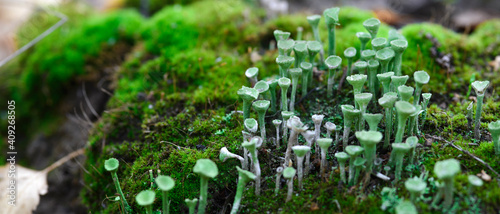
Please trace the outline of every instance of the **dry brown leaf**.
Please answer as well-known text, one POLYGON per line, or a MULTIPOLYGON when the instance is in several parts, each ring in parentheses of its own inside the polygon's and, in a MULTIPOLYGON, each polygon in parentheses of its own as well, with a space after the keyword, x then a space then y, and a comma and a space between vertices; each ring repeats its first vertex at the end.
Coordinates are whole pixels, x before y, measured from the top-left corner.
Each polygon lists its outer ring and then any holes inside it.
POLYGON ((491 176, 487 174, 483 169, 480 174, 479 172, 477 175, 477 176, 481 178, 483 180, 487 182, 491 181, 491 176))
POLYGON ((43 170, 39 171, 26 168, 19 165, 15 165, 15 179, 9 178, 9 172, 11 165, 10 163, 0 167, 0 203, 1 205, 0 214, 31 214, 37 207, 40 201, 40 195, 44 195, 48 192, 47 174, 54 169, 60 166, 71 159, 82 154, 83 154, 83 148, 69 154, 43 170), (9 186, 11 181, 15 181, 14 189, 15 187, 15 206, 9 205, 9 201, 11 201, 11 196, 9 193, 11 186, 9 186))

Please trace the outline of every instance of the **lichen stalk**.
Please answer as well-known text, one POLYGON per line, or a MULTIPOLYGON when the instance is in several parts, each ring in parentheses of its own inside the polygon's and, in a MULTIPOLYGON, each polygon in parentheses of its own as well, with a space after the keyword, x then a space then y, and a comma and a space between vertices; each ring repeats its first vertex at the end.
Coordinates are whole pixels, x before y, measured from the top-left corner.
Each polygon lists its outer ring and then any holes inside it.
POLYGON ((297 177, 298 175, 299 190, 302 190, 303 188, 303 184, 302 182, 304 173, 303 170, 303 165, 304 157, 300 157, 298 156, 296 157, 297 163, 297 173, 298 173, 297 177))
POLYGON ((320 170, 320 174, 321 178, 325 178, 325 173, 327 165, 326 155, 327 151, 328 150, 322 149, 321 150, 321 155, 320 170))
POLYGON ((352 122, 351 120, 347 121, 346 120, 344 117, 344 123, 343 140, 342 138, 343 142, 343 145, 344 151, 347 146, 350 130, 351 130, 352 122))
POLYGON ((170 204, 168 200, 168 191, 162 191, 162 208, 164 212, 164 214, 169 214, 169 204, 170 204))
POLYGON ((113 182, 122 202, 125 209, 125 213, 130 213, 131 209, 130 205, 128 203, 125 198, 119 182, 118 177, 116 171, 112 171, 111 173, 113 181, 113 182))
POLYGON ((392 116, 393 112, 392 111, 392 107, 390 108, 386 108, 385 111, 385 117, 386 123, 384 139, 384 148, 387 148, 390 144, 390 140, 392 129, 392 116))
MULTIPOLYGON (((396 76, 401 76, 402 74, 401 69, 402 61, 402 57, 403 53, 401 52, 395 52, 395 55, 393 63, 394 63, 394 71, 396 76)), ((387 71, 386 69, 385 71, 387 71)))
POLYGON ((478 94, 477 97, 477 103, 475 119, 475 124, 474 135, 476 140, 480 140, 480 130, 481 122, 480 124, 482 108, 484 97, 484 93, 482 94, 478 94))
POLYGON ((329 56, 334 55, 335 55, 335 25, 327 25, 328 31, 328 36, 329 46, 328 50, 329 56))
POLYGON ((243 118, 244 120, 250 117, 250 108, 252 104, 252 102, 249 102, 243 99, 243 118))
POLYGON ((288 188, 286 202, 290 201, 292 199, 293 189, 293 177, 289 179, 288 180, 287 182, 288 188))
POLYGON ((346 179, 345 170, 345 163, 339 163, 339 167, 341 180, 345 185, 347 183, 346 179))
POLYGON ((276 171, 277 171, 276 175, 275 188, 275 194, 277 195, 279 191, 280 187, 280 183, 281 177, 283 173, 283 167, 278 167, 276 171))
POLYGON ((198 214, 204 214, 206 209, 207 201, 208 180, 209 179, 202 176, 200 179, 200 195, 198 209, 198 214))
POLYGON ((403 136, 405 131, 406 122, 408 117, 399 116, 397 117, 398 121, 398 124, 397 131, 394 143, 401 143, 402 141, 403 136))
POLYGON ((336 69, 328 69, 328 74, 329 74, 328 78, 327 89, 327 95, 328 97, 332 97, 333 96, 333 92, 334 78, 336 69))

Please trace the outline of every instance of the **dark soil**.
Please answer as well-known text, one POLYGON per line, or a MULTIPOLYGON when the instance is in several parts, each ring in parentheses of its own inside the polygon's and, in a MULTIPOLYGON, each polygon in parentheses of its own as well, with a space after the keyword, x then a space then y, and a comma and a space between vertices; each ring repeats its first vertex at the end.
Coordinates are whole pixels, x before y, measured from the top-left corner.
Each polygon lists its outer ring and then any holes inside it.
MULTIPOLYGON (((49 135, 42 133, 38 134, 28 147, 29 164, 36 169, 42 169, 73 151, 83 147, 87 144, 87 139, 90 129, 103 111, 110 96, 111 75, 116 71, 125 59, 125 55, 131 50, 132 45, 125 42, 119 42, 111 47, 105 47, 102 52, 97 58, 88 60, 86 70, 88 75, 80 77, 75 83, 73 89, 67 93, 67 95, 63 102, 64 106, 59 107, 61 115, 66 115, 66 118, 55 132, 49 135)), ((48 175, 48 182, 49 188, 47 194, 41 197, 40 203, 35 213, 67 214, 68 213, 87 213, 86 207, 82 205, 80 195, 81 188, 84 188, 82 178, 82 173, 86 173, 80 164, 84 162, 84 157, 79 157, 74 160, 69 162, 58 168, 48 175)))

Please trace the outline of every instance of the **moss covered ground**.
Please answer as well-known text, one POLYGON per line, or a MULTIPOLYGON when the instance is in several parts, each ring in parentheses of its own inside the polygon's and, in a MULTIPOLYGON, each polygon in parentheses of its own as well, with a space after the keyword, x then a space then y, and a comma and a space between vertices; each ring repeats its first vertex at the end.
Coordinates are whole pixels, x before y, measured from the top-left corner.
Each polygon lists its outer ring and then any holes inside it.
MULTIPOLYGON (((278 51, 269 49, 273 30, 278 29, 291 32, 294 38, 298 26, 304 27, 304 39, 311 41, 313 37, 306 19, 307 14, 292 14, 264 21, 264 12, 239 1, 198 1, 187 6, 167 6, 146 20, 133 10, 122 10, 73 24, 69 30, 60 30, 50 39, 61 41, 55 45, 42 43, 21 58, 22 67, 9 75, 20 77, 9 82, 6 96, 25 101, 27 106, 19 113, 27 117, 32 109, 36 109, 41 119, 27 123, 36 128, 45 122, 52 125, 64 90, 80 78, 91 74, 86 65, 94 61, 108 47, 124 42, 130 47, 124 55, 125 60, 116 73, 111 74, 113 95, 107 105, 107 110, 97 122, 90 135, 86 156, 84 182, 86 187, 81 194, 83 200, 92 212, 116 213, 120 211, 119 203, 113 199, 116 194, 110 174, 103 169, 105 159, 113 157, 120 161, 118 175, 126 198, 135 212, 143 212, 134 200, 136 194, 151 187, 148 170, 171 176, 177 183, 171 194, 171 213, 188 212, 183 199, 199 197, 199 177, 191 171, 197 159, 210 158, 216 162, 220 175, 209 181, 208 212, 230 210, 236 188, 237 172, 235 168, 240 163, 232 159, 224 163, 218 160, 219 148, 226 147, 231 151, 241 155, 242 129, 241 101, 235 92, 243 85, 250 85, 243 74, 246 69, 255 66, 260 68, 259 77, 264 78, 279 74, 275 60, 278 51)), ((466 154, 432 137, 439 137, 460 146, 487 163, 496 171, 500 172, 500 157, 495 156, 487 128, 487 123, 499 119, 500 98, 498 94, 500 83, 499 73, 486 65, 498 54, 500 39, 499 20, 493 20, 481 25, 470 35, 462 35, 434 24, 426 23, 408 25, 399 30, 408 40, 409 46, 403 56, 403 73, 411 76, 408 85, 413 85, 412 73, 417 70, 426 70, 431 76, 431 82, 424 87, 424 92, 433 92, 426 123, 421 130, 418 165, 413 165, 404 171, 403 180, 428 170, 431 181, 433 165, 440 160, 455 158, 461 162, 463 174, 458 177, 455 212, 480 212, 490 213, 500 209, 500 183, 496 175, 466 154), (473 74, 477 80, 486 79, 492 81, 486 96, 482 119, 482 138, 479 143, 472 140, 472 129, 467 126, 466 111, 469 82, 473 74), (474 202, 467 195, 467 174, 478 174, 482 169, 494 179, 475 191, 474 202), (430 51, 433 47, 442 54, 451 54, 453 70, 440 65, 430 51)), ((388 212, 394 212, 393 203, 410 196, 401 182, 396 185, 375 179, 365 188, 358 186, 348 188, 339 183, 338 169, 334 169, 332 179, 322 183, 317 177, 320 162, 314 162, 313 172, 304 179, 304 190, 296 193, 291 201, 285 204, 286 189, 282 188, 278 195, 274 194, 275 169, 283 152, 272 146, 258 151, 263 177, 262 195, 257 197, 250 186, 245 192, 240 210, 244 213, 282 212, 287 213, 383 213, 381 205, 388 202, 388 212), (388 197, 380 192, 386 186, 396 188, 396 197, 388 197)), ((349 84, 344 82, 333 99, 327 99, 325 87, 312 92, 297 105, 296 112, 305 123, 312 127, 311 115, 321 113, 326 115, 325 121, 343 124, 340 105, 353 102, 349 84)), ((362 22, 375 14, 354 8, 341 8, 337 33, 337 54, 341 56, 345 47, 360 47, 355 32, 364 31, 362 22)), ((422 213, 441 212, 440 208, 434 209, 422 201, 418 206, 422 213)), ((391 27, 382 23, 378 36, 386 37, 391 27)), ((429 198, 435 195, 437 189, 428 182, 429 188, 424 196, 429 198)), ((323 41, 327 41, 326 27, 322 18, 320 33, 323 41)), ((318 74, 315 78, 315 85, 326 85, 326 78, 318 74)), ((331 166, 337 166, 333 149, 327 154, 331 166)), ((378 156, 388 159, 389 151, 381 151, 378 156)), ((381 112, 380 108, 370 105, 369 112, 381 112)), ((162 200, 156 200, 154 207, 160 209, 162 200)), ((268 128, 268 136, 274 136, 274 128, 268 128)), ((270 115, 267 119, 269 123, 276 115, 270 115)), ((159 197, 160 191, 153 187, 159 197)))

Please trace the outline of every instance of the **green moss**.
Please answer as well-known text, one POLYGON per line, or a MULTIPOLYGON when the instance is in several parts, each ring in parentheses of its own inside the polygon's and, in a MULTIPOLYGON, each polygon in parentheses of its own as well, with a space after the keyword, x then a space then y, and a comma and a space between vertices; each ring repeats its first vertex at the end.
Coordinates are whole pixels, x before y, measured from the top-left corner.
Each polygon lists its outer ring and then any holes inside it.
MULTIPOLYGON (((292 32, 292 39, 298 26, 304 27, 304 39, 313 39, 305 14, 287 15, 264 23, 262 29, 258 28, 260 11, 253 13, 246 19, 242 18, 246 7, 241 2, 207 1, 186 6, 166 7, 147 22, 141 30, 143 42, 136 47, 115 77, 116 81, 115 94, 108 105, 108 109, 92 133, 85 166, 89 170, 84 179, 89 188, 82 191, 85 204, 92 210, 113 213, 117 213, 120 205, 104 198, 115 193, 109 176, 102 166, 106 158, 115 157, 123 163, 119 171, 123 189, 129 199, 150 186, 148 171, 160 169, 163 174, 170 175, 180 184, 171 193, 173 212, 187 212, 182 199, 198 197, 199 177, 191 172, 197 158, 217 159, 219 149, 225 145, 232 152, 242 155, 241 144, 242 116, 232 111, 240 108, 235 91, 243 85, 248 85, 243 74, 248 67, 258 66, 260 80, 277 74, 276 51, 259 51, 263 58, 252 63, 249 52, 267 47, 275 28, 292 32)), ((338 186, 338 171, 334 172, 332 180, 322 183, 312 174, 304 179, 305 189, 284 205, 286 189, 282 188, 277 196, 274 195, 274 171, 279 164, 276 158, 284 152, 274 149, 260 149, 259 158, 263 166, 263 191, 260 197, 255 196, 251 188, 244 193, 241 208, 243 213, 288 212, 340 212, 339 205, 343 213, 382 213, 380 195, 382 188, 391 184, 375 180, 373 185, 363 191, 357 186, 350 189, 338 186)), ((437 92, 449 92, 447 85, 438 83, 454 80, 452 90, 467 83, 472 67, 464 66, 458 67, 456 74, 450 77, 435 64, 428 51, 432 45, 423 35, 428 31, 444 44, 438 50, 455 55, 460 60, 462 50, 475 50, 476 44, 459 44, 463 41, 459 35, 440 27, 428 24, 406 26, 402 31, 409 41, 409 50, 405 51, 404 72, 410 75, 416 68, 430 72, 432 81, 423 91, 429 90, 439 96, 437 92)), ((466 149, 487 162, 497 171, 500 167, 499 158, 494 156, 491 144, 484 139, 479 145, 470 145, 472 133, 467 126, 466 106, 458 103, 445 103, 450 105, 446 111, 434 105, 430 106, 426 124, 421 131, 426 134, 440 136, 466 149)), ((419 173, 422 168, 430 170, 439 159, 456 158, 463 164, 464 175, 459 176, 457 185, 466 186, 465 173, 474 174, 486 168, 467 155, 444 143, 421 137, 419 144, 425 144, 431 140, 431 145, 420 148, 419 163, 403 173, 403 180, 419 173)), ((325 121, 343 124, 338 104, 352 103, 352 92, 344 86, 336 99, 326 99, 324 89, 312 93, 300 103, 297 114, 312 128, 311 115, 321 113, 327 115, 325 121)), ((235 189, 237 173, 234 167, 240 164, 235 159, 224 163, 217 161, 220 175, 209 182, 209 211, 221 210, 227 199, 235 189)), ((373 14, 352 8, 340 9, 341 25, 337 28, 338 52, 350 46, 359 47, 359 40, 354 36, 356 32, 365 30, 361 23, 373 14)), ((495 209, 500 193, 497 180, 486 185, 491 190, 476 194, 485 210, 495 209)), ((498 96, 486 99, 483 109, 482 129, 486 131, 486 124, 494 120, 499 109, 498 96)), ((458 188, 459 211, 470 211, 465 203, 464 188, 458 188)), ((408 194, 401 183, 394 186, 399 196, 405 198, 408 194)), ((418 205, 423 213, 438 212, 422 202, 418 205)), ((378 36, 387 37, 389 26, 382 25, 378 36)), ((320 23, 321 35, 326 42, 325 23, 320 23)), ((433 186, 424 196, 429 197, 437 193, 433 186)), ((368 112, 378 112, 376 105, 371 105, 368 112)), ((328 155, 328 160, 336 166, 332 153, 328 155)), ((385 158, 390 154, 382 150, 378 155, 385 158)), ((157 200, 154 208, 159 209, 161 201, 157 200)), ((135 212, 141 210, 134 205, 135 212)))
MULTIPOLYGON (((166 6, 171 5, 187 5, 200 0, 151 0, 149 1, 148 2, 148 12, 149 14, 153 14, 159 11, 166 6)), ((141 1, 139 0, 125 0, 125 7, 131 7, 135 8, 139 10, 142 8, 141 5, 141 1)))
POLYGON ((472 43, 476 43, 478 47, 478 51, 481 53, 487 53, 493 56, 499 55, 500 53, 498 46, 500 42, 500 19, 494 19, 484 22, 478 26, 468 39, 472 43))
MULTIPOLYGON (((234 1, 224 0, 220 1, 210 0, 195 3, 187 7, 178 5, 174 6, 166 7, 155 15, 146 23, 142 29, 142 35, 145 41, 146 49, 154 54, 161 54, 167 58, 177 54, 181 51, 195 47, 209 49, 225 49, 225 47, 220 45, 220 41, 225 41, 228 45, 243 44, 255 44, 255 29, 249 26, 259 24, 259 18, 262 14, 257 11, 243 15, 249 7, 240 1, 234 1)), ((243 46, 238 47, 240 51, 245 51, 247 47, 243 46)))

